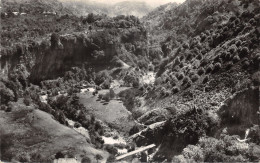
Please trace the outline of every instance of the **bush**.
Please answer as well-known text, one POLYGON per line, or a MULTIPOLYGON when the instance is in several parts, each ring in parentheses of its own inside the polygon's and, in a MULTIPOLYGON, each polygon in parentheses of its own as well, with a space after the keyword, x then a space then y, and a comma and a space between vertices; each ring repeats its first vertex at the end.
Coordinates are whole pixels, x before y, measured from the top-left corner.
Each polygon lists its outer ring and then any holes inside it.
POLYGON ((7 106, 6 110, 4 111, 9 112, 13 111, 12 110, 12 107, 11 106, 7 106))
POLYGON ((196 58, 196 59, 201 60, 203 58, 202 54, 198 54, 196 58))
POLYGON ((176 74, 178 75, 176 76, 178 80, 182 80, 184 78, 184 74, 182 73, 178 73, 180 74, 176 74))
POLYGON ((203 67, 207 65, 209 61, 210 60, 204 59, 203 59, 200 64, 200 67, 203 67))
POLYGON ((191 80, 192 82, 196 82, 199 78, 200 77, 196 74, 194 75, 192 75, 191 80))
POLYGON ((246 59, 243 63, 243 66, 241 66, 245 69, 249 67, 250 66, 250 62, 247 60, 246 59))
POLYGON ((236 63, 240 61, 240 57, 237 55, 236 54, 233 58, 233 63, 236 63))
POLYGON ((27 106, 29 106, 31 102, 31 101, 30 97, 25 97, 23 101, 23 103, 27 106))
POLYGON ((104 147, 106 151, 108 151, 110 154, 115 155, 118 153, 116 148, 112 145, 105 145, 105 147, 104 147))
POLYGON ((239 53, 239 57, 242 58, 248 55, 249 53, 249 49, 247 47, 243 47, 239 53))
POLYGON ((226 66, 226 69, 229 70, 233 65, 233 63, 232 62, 228 62, 226 66))
POLYGON ((111 101, 110 100, 110 95, 111 94, 107 93, 103 95, 102 99, 107 102, 111 101))
POLYGON ((203 84, 204 82, 204 84, 208 82, 209 78, 208 74, 207 76, 205 76, 202 82, 203 84))
POLYGON ((216 72, 221 69, 221 63, 218 62, 214 65, 213 72, 216 72))
POLYGON ((74 127, 77 128, 81 127, 81 124, 77 122, 75 122, 74 127))
POLYGON ((170 94, 170 92, 168 91, 167 92, 166 90, 165 95, 167 98, 170 94))
POLYGON ((29 159, 31 159, 28 153, 23 153, 23 154, 19 156, 19 161, 22 162, 30 162, 31 160, 29 159))
POLYGON ((204 160, 204 154, 201 148, 197 146, 192 145, 188 145, 187 147, 183 149, 182 154, 184 157, 185 158, 189 160, 193 160, 197 162, 203 162, 204 160))
POLYGON ((237 48, 235 44, 234 44, 230 46, 228 50, 231 54, 233 54, 237 52, 237 48))
POLYGON ((132 135, 139 132, 139 130, 138 125, 137 127, 136 125, 132 127, 129 132, 129 135, 132 135))
POLYGON ((258 86, 260 83, 260 71, 256 72, 252 75, 252 80, 255 86, 258 86))
POLYGON ((206 72, 206 73, 210 73, 213 69, 213 64, 211 64, 207 67, 206 72))
POLYGON ((189 82, 190 80, 190 79, 187 75, 183 80, 183 84, 185 84, 189 82))
POLYGON ((226 53, 225 57, 225 61, 227 61, 231 60, 232 56, 231 53, 227 52, 229 53, 226 53))
POLYGON ((54 48, 59 46, 60 38, 59 34, 55 33, 52 33, 51 38, 51 47, 54 48))
POLYGON ((179 92, 180 91, 179 87, 176 87, 176 86, 172 88, 172 93, 175 94, 179 92))
POLYGON ((91 159, 89 158, 90 157, 84 156, 81 161, 81 163, 91 163, 91 159))
POLYGON ((115 162, 116 157, 114 155, 110 155, 107 160, 107 163, 111 163, 115 162))
POLYGON ((197 74, 201 76, 201 75, 205 73, 205 71, 203 67, 201 67, 201 69, 200 67, 197 73, 197 74))
POLYGON ((166 94, 166 88, 164 87, 162 87, 161 92, 160 92, 162 96, 165 96, 166 94))
POLYGON ((56 153, 55 158, 57 159, 61 158, 65 158, 65 154, 62 152, 60 151, 56 153))
POLYGON ((109 89, 109 93, 110 99, 116 98, 115 97, 116 95, 113 89, 111 88, 109 89))

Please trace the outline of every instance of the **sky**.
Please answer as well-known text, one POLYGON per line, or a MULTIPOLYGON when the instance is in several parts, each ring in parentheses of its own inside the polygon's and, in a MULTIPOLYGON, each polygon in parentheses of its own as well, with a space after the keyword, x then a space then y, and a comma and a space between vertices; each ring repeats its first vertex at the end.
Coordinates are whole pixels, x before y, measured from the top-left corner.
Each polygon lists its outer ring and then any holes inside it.
MULTIPOLYGON (((174 2, 181 3, 185 1, 185 0, 132 0, 134 1, 143 1, 150 5, 154 7, 158 7, 159 6, 170 2, 174 2)), ((91 1, 103 3, 112 4, 124 1, 133 1, 131 0, 75 0, 76 1, 91 1)), ((65 0, 60 0, 63 1, 67 1, 65 0)), ((74 0, 70 0, 70 1, 74 1, 74 0)))

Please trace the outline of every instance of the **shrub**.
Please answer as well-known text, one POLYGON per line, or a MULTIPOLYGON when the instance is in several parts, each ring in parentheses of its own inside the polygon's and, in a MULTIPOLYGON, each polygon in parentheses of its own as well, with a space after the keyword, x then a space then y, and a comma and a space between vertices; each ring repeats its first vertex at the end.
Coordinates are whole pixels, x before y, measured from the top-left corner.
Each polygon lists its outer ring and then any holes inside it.
POLYGON ((7 108, 7 106, 5 105, 1 105, 1 110, 5 111, 7 108))
POLYGON ((225 57, 225 61, 228 61, 232 58, 231 53, 227 52, 229 53, 226 53, 225 57))
POLYGON ((203 59, 200 64, 200 67, 203 67, 207 65, 209 61, 207 59, 203 59))
POLYGON ((260 83, 260 71, 256 72, 252 75, 252 80, 254 84, 254 85, 258 86, 260 83))
POLYGON ((230 46, 228 50, 231 54, 235 54, 233 53, 237 52, 237 48, 235 44, 234 44, 230 46))
POLYGON ((214 65, 213 72, 216 72, 221 69, 221 63, 218 62, 214 65))
POLYGON ((29 106, 31 102, 31 101, 30 97, 25 97, 23 101, 23 103, 27 106, 29 106))
POLYGON ((81 124, 77 122, 75 122, 74 127, 77 128, 81 127, 81 124))
POLYGON ((53 48, 58 47, 60 41, 60 37, 59 34, 55 33, 52 33, 51 38, 51 47, 53 48))
POLYGON ((10 101, 14 101, 15 97, 15 95, 13 91, 5 86, 1 81, 0 84, 0 90, 1 104, 6 104, 10 101))
POLYGON ((187 61, 191 60, 193 58, 193 54, 189 52, 187 55, 186 60, 187 61))
POLYGON ((205 76, 202 82, 203 84, 204 82, 204 84, 208 82, 209 78, 208 74, 207 76, 205 76))
POLYGON ((187 75, 183 80, 183 84, 185 84, 189 82, 190 80, 190 79, 187 75))
POLYGON ((241 66, 245 69, 248 68, 250 64, 249 60, 245 60, 243 63, 243 66, 241 66))
POLYGON ((112 145, 105 145, 105 150, 109 152, 110 154, 115 155, 118 153, 116 148, 112 145))
POLYGON ((226 69, 229 70, 233 65, 233 63, 232 62, 228 62, 226 66, 226 69))
POLYGON ((242 44, 242 41, 241 40, 237 40, 235 44, 236 44, 237 48, 238 47, 242 44))
POLYGON ((132 135, 139 132, 139 130, 138 125, 137 127, 136 125, 132 127, 129 132, 129 135, 132 135))
POLYGON ((174 94, 179 92, 180 91, 179 87, 176 87, 176 86, 172 88, 172 93, 174 94))
POLYGON ((211 64, 207 67, 206 72, 206 73, 210 73, 213 69, 213 64, 211 64))
POLYGON ((260 53, 257 53, 254 58, 254 62, 256 63, 260 63, 260 53))
POLYGON ((107 159, 107 163, 111 163, 115 162, 116 157, 114 155, 110 155, 107 159))
POLYGON ((180 68, 184 67, 184 63, 182 61, 179 65, 180 68))
POLYGON ((115 98, 116 95, 113 89, 111 88, 110 87, 109 94, 109 95, 111 99, 115 98))
POLYGON ((200 77, 196 74, 191 77, 192 82, 196 82, 199 78, 200 77))
POLYGON ((57 159, 61 158, 65 158, 65 154, 62 152, 60 151, 56 153, 55 158, 57 159))
POLYGON ((205 73, 205 71, 203 67, 201 67, 201 69, 200 67, 197 73, 197 74, 201 76, 201 75, 205 73))
POLYGON ((249 53, 249 49, 247 47, 243 47, 239 53, 239 57, 242 58, 248 55, 249 53))
POLYGON ((12 110, 12 107, 11 106, 7 106, 6 110, 4 111, 9 112, 13 111, 12 110))
POLYGON ((102 99, 107 102, 111 101, 110 100, 110 93, 107 93, 103 95, 102 99))
POLYGON ((170 95, 170 92, 168 91, 166 91, 165 94, 166 97, 170 95))
POLYGON ((184 78, 184 74, 182 73, 178 73, 180 74, 176 74, 178 75, 176 76, 178 80, 182 80, 184 78))
POLYGON ((28 153, 23 153, 23 154, 19 156, 19 161, 22 162, 30 162, 31 160, 31 159, 28 153))
POLYGON ((187 158, 189 160, 193 160, 197 162, 201 162, 204 161, 204 154, 201 148, 197 146, 192 145, 188 145, 187 147, 183 149, 182 154, 185 157, 183 158, 187 158))
POLYGON ((201 60, 203 58, 202 54, 198 54, 196 58, 196 59, 201 60))
POLYGON ((91 159, 89 158, 90 157, 84 156, 81 161, 81 163, 91 163, 91 159))
POLYGON ((233 58, 233 63, 238 63, 236 62, 240 61, 240 57, 237 55, 236 54, 233 58))
POLYGON ((179 65, 181 62, 179 57, 177 57, 174 61, 175 66, 176 65, 179 65))
POLYGON ((160 92, 162 96, 165 96, 166 94, 166 88, 164 87, 162 87, 161 92, 160 92))

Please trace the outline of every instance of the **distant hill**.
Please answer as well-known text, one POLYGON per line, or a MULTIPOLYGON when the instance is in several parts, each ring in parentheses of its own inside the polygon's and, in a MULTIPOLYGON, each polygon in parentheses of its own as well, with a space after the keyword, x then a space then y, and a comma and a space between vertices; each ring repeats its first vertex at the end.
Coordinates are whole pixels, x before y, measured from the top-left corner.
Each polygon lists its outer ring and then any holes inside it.
POLYGON ((138 17, 142 17, 148 13, 152 10, 152 7, 148 4, 144 2, 132 1, 126 1, 118 3, 111 5, 89 1, 65 1, 63 3, 65 7, 70 9, 74 13, 78 15, 82 15, 84 16, 88 14, 88 13, 101 14, 105 14, 109 16, 126 15, 133 15, 138 17))
POLYGON ((1 7, 2 7, 1 11, 3 12, 7 12, 9 11, 14 12, 18 12, 30 14, 37 14, 45 12, 54 12, 58 14, 72 14, 72 12, 67 8, 62 5, 62 3, 57 0, 2 0, 1 3, 1 7))
POLYGON ((111 8, 111 12, 109 14, 110 16, 123 15, 133 15, 138 17, 142 17, 144 16, 152 10, 152 7, 148 4, 144 2, 130 1, 126 1, 118 3, 117 3, 111 8))

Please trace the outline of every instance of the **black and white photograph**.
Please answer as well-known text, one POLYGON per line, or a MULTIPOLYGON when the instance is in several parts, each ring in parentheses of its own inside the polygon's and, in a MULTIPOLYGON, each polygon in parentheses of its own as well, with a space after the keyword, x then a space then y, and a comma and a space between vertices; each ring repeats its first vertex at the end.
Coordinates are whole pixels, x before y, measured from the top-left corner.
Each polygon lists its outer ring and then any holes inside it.
POLYGON ((169 163, 226 162, 260 162, 260 156, 260 30, 260 0, 0 0, 0 159, 0 163, 169 163))

